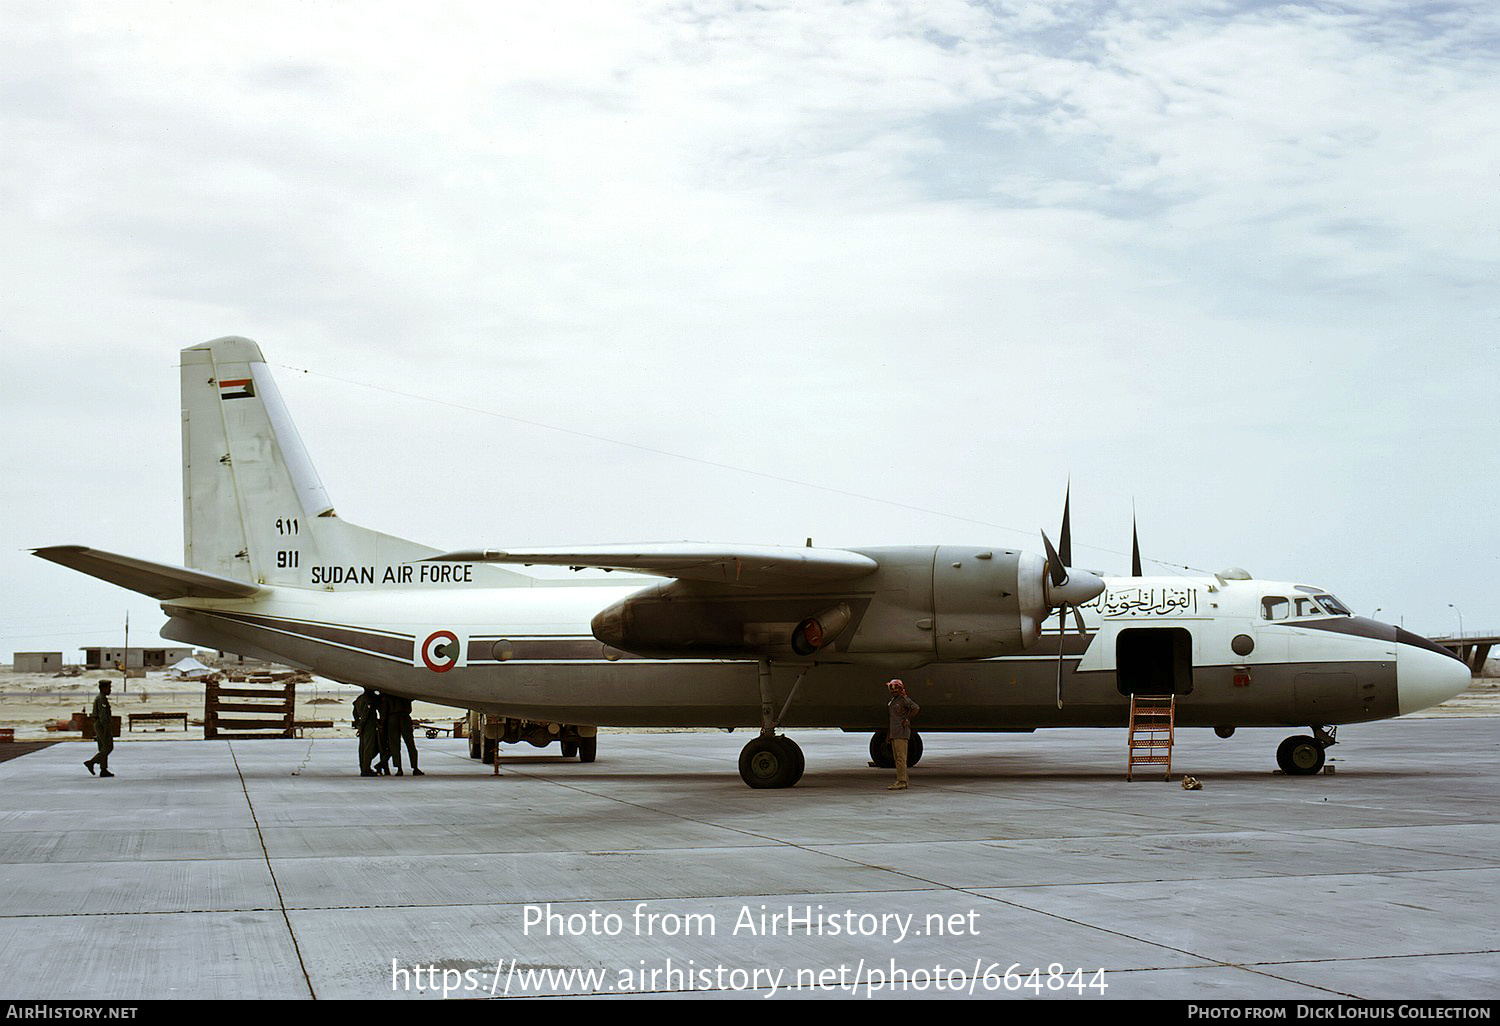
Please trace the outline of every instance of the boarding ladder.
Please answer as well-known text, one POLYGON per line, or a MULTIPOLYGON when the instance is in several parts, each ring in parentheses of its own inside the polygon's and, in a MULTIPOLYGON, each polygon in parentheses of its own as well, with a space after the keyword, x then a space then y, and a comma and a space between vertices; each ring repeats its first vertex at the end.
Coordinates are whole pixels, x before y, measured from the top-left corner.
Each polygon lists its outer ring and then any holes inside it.
POLYGON ((1128 743, 1127 780, 1131 780, 1136 765, 1162 765, 1165 780, 1171 780, 1171 754, 1174 738, 1175 695, 1166 695, 1132 694, 1131 701, 1128 743))

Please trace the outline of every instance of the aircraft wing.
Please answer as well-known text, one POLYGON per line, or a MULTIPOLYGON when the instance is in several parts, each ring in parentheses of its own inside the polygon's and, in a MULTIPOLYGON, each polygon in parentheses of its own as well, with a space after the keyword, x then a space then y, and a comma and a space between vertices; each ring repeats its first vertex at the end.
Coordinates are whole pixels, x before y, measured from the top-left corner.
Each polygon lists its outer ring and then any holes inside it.
POLYGON ((589 546, 571 549, 548 548, 509 551, 479 550, 459 551, 431 557, 432 561, 475 562, 565 566, 575 570, 590 568, 720 584, 752 586, 838 581, 862 576, 876 570, 879 564, 871 557, 850 550, 678 542, 635 545, 589 546))
POLYGON ((161 564, 78 545, 66 545, 33 549, 34 555, 142 594, 161 600, 190 597, 227 599, 252 597, 264 590, 256 585, 217 575, 165 564, 161 564))

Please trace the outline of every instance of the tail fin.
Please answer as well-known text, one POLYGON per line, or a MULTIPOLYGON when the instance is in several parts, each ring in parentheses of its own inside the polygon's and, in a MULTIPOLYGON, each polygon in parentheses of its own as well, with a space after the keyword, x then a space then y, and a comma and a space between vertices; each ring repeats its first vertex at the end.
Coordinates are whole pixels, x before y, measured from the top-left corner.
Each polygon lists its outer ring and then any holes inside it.
POLYGON ((513 572, 490 573, 491 567, 454 568, 413 562, 440 553, 432 548, 352 525, 339 519, 310 460, 257 344, 245 338, 225 337, 181 351, 185 563, 189 567, 250 584, 319 589, 374 588, 392 584, 445 586, 451 584, 526 585, 531 579, 513 572))

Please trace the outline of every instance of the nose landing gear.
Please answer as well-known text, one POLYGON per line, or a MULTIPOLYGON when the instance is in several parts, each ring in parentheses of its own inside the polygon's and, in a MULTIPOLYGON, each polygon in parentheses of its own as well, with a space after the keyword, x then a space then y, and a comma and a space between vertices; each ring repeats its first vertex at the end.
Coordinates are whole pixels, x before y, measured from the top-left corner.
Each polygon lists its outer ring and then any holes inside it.
POLYGON ((1325 764, 1325 749, 1336 743, 1334 729, 1313 726, 1314 735, 1301 735, 1286 738, 1278 748, 1276 758, 1279 766, 1286 775, 1313 775, 1323 769, 1325 764))

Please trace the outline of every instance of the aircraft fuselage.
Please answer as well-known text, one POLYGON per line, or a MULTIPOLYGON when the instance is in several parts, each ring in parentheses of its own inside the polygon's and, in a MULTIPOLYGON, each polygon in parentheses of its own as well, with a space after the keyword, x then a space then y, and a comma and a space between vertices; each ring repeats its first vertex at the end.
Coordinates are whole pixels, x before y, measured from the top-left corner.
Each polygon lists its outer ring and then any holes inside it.
MULTIPOLYGON (((1267 596, 1301 596, 1296 585, 1244 580, 1106 578, 1106 592, 1083 609, 1087 634, 1047 632, 1023 654, 945 661, 919 646, 890 652, 892 636, 923 638, 942 630, 941 622, 923 625, 926 600, 913 601, 910 574, 895 587, 883 587, 878 574, 860 587, 815 594, 698 597, 697 615, 711 625, 784 623, 823 603, 842 599, 855 610, 853 624, 815 659, 771 659, 772 686, 783 700, 800 675, 802 680, 780 726, 879 729, 885 717, 884 680, 899 673, 922 708, 923 730, 1011 730, 1058 726, 1124 726, 1132 691, 1176 693, 1178 725, 1215 727, 1353 723, 1398 715, 1433 687, 1450 690, 1463 666, 1424 640, 1366 618, 1323 614, 1277 621, 1260 616, 1267 596), (1058 709, 1055 691, 1058 643, 1063 645, 1065 703, 1058 709), (873 630, 879 643, 861 646, 862 630, 873 630), (891 629, 903 616, 913 624, 905 634, 891 629)), ((533 720, 630 726, 752 727, 760 722, 757 660, 706 651, 703 657, 654 658, 622 651, 597 639, 589 627, 600 609, 658 586, 448 589, 419 592, 275 590, 270 597, 246 601, 180 600, 163 605, 171 620, 162 635, 195 644, 273 656, 333 679, 440 703, 533 720)))

